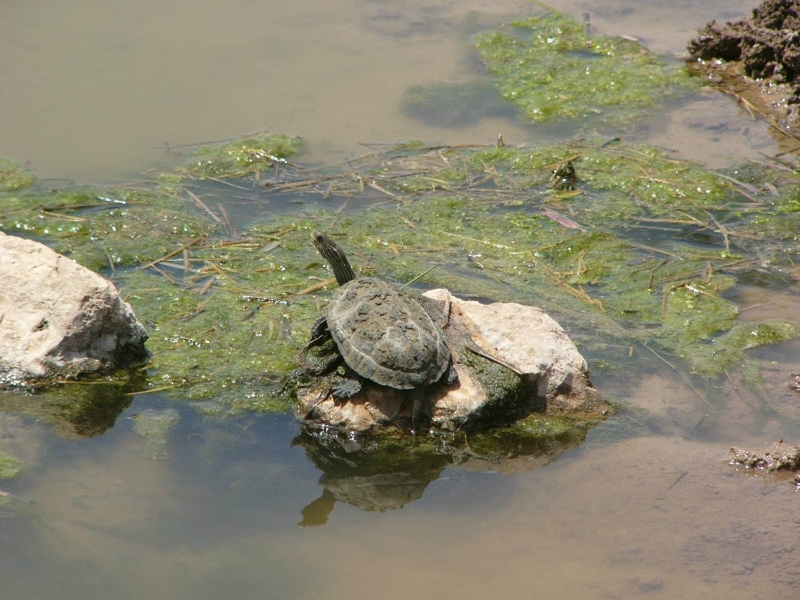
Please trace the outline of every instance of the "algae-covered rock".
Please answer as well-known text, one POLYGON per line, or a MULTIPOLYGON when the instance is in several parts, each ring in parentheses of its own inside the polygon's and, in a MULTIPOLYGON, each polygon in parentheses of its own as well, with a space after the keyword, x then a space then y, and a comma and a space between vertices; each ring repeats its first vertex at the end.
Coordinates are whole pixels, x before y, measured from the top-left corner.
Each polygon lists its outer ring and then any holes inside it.
POLYGON ((475 46, 492 74, 497 77, 497 87, 502 97, 514 103, 525 120, 536 123, 554 119, 595 118, 607 123, 621 123, 644 114, 645 110, 668 98, 684 93, 693 86, 680 65, 669 65, 634 41, 617 37, 589 36, 585 26, 552 10, 542 16, 515 22, 500 29, 477 36, 475 46))

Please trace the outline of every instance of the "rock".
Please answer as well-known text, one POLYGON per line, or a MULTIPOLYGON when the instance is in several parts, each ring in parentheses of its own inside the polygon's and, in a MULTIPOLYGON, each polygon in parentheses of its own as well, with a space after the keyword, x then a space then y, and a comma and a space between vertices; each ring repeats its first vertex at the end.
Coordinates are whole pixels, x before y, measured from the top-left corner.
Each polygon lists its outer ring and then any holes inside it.
POLYGON ((451 311, 463 325, 476 343, 489 354, 501 358, 521 371, 528 380, 535 382, 537 397, 546 399, 548 413, 598 415, 608 410, 599 393, 590 385, 587 363, 561 326, 540 308, 513 303, 494 303, 485 305, 475 301, 464 301, 453 296, 446 290, 432 290, 425 295, 441 301, 451 300, 451 311))
POLYGON ((763 477, 772 482, 790 481, 794 486, 796 490, 800 490, 800 449, 781 440, 761 450, 752 451, 732 447, 729 452, 729 463, 738 468, 742 468, 747 472, 752 472, 763 477))
POLYGON ((765 473, 772 473, 776 471, 800 471, 800 448, 786 443, 781 440, 761 450, 755 451, 745 450, 733 447, 729 452, 729 457, 731 465, 739 465, 765 473))
POLYGON ((147 335, 128 304, 121 299, 114 285, 95 273, 60 255, 38 242, 0 233, 0 385, 1 389, 18 388, 112 368, 144 359, 147 355, 144 345, 147 335))
MULTIPOLYGON (((446 330, 460 380, 456 384, 432 386, 428 391, 432 426, 440 431, 508 423, 531 412, 598 418, 608 413, 610 408, 590 384, 586 362, 562 328, 540 308, 511 303, 495 303, 486 305, 453 297, 447 290, 431 290, 426 296, 450 305, 450 318, 446 330), (521 376, 482 358, 483 367, 475 368, 475 353, 466 348, 458 348, 457 334, 466 334, 485 353, 513 366, 521 376)), ((311 387, 299 389, 299 413, 302 418, 357 432, 407 424, 411 407, 404 392, 366 382, 361 392, 346 401, 335 401, 329 394, 329 381, 323 379, 311 387)))

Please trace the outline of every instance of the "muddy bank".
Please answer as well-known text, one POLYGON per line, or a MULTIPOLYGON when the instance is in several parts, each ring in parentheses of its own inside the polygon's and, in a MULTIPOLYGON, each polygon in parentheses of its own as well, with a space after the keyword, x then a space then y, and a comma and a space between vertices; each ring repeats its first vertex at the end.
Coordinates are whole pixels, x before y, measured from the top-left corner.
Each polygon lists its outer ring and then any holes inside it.
POLYGON ((800 3, 796 0, 767 0, 752 11, 752 17, 721 25, 713 21, 706 25, 687 46, 692 58, 690 66, 720 84, 724 90, 735 95, 749 111, 754 109, 785 130, 796 129, 800 121, 800 43, 800 3))

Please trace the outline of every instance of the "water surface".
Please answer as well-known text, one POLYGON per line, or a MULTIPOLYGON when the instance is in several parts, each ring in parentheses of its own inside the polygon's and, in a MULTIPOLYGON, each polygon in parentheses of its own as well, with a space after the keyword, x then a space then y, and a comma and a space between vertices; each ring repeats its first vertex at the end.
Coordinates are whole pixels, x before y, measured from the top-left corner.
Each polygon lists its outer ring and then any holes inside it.
MULTIPOLYGON (((429 142, 491 143, 501 132, 509 143, 523 143, 553 135, 544 128, 529 128, 512 119, 492 117, 453 130, 421 123, 397 111, 404 91, 412 85, 463 82, 481 78, 479 65, 469 46, 469 36, 478 30, 542 10, 525 0, 420 0, 263 3, 241 0, 223 4, 212 2, 137 2, 9 0, 0 7, 0 132, 0 154, 26 163, 42 177, 94 182, 122 177, 137 178, 160 162, 176 158, 182 144, 224 139, 262 130, 298 135, 310 141, 311 158, 327 162, 364 153, 363 143, 422 139, 429 142)), ((656 52, 670 55, 682 52, 695 30, 711 19, 723 20, 746 15, 751 5, 746 0, 678 3, 562 0, 551 5, 579 19, 587 11, 596 33, 637 37, 656 52)), ((678 148, 694 158, 720 165, 759 150, 769 152, 770 140, 763 125, 743 120, 734 102, 716 95, 705 97, 659 118, 656 126, 644 126, 625 133, 678 148)))

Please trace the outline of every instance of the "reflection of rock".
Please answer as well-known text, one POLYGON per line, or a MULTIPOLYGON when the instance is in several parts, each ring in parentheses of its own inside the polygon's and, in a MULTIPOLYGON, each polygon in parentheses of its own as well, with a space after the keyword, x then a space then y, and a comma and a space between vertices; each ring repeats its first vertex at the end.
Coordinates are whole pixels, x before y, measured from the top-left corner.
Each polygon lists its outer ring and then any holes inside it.
POLYGON ((435 452, 432 447, 422 445, 411 447, 406 439, 388 438, 381 444, 369 443, 352 436, 342 437, 333 432, 317 431, 306 428, 292 443, 304 447, 309 458, 323 473, 319 481, 324 490, 322 496, 307 506, 303 511, 301 526, 324 524, 336 501, 342 501, 366 511, 385 511, 391 509, 399 509, 421 497, 428 484, 436 479, 447 464, 449 459, 445 454, 435 452))
POLYGON ((759 451, 749 451, 733 447, 729 452, 730 464, 735 465, 740 465, 757 473, 765 475, 771 475, 776 479, 791 479, 796 486, 800 487, 800 448, 787 444, 781 440, 759 451))
POLYGON ((45 423, 52 424, 54 432, 67 439, 78 439, 98 436, 114 426, 117 418, 131 404, 133 397, 126 392, 141 389, 142 381, 136 376, 124 387, 113 383, 93 382, 89 384, 73 384, 36 396, 33 402, 30 396, 7 392, 0 394, 0 413, 13 413, 24 414, 45 423))
POLYGON ((458 464, 468 470, 493 471, 506 474, 532 471, 548 465, 565 452, 582 444, 594 423, 572 419, 540 415, 531 415, 506 428, 483 431, 470 436, 468 459, 458 464))
POLYGON ((378 474, 362 477, 358 476, 346 477, 348 476, 332 477, 326 474, 321 477, 320 484, 332 493, 336 499, 366 511, 378 511, 383 512, 389 509, 398 509, 421 498, 426 487, 435 477, 429 478, 430 473, 421 474, 398 472, 396 473, 378 474))
MULTIPOLYGON (((586 362, 561 327, 539 308, 510 303, 482 304, 455 298, 445 290, 433 290, 425 295, 450 306, 449 320, 446 331, 460 381, 450 386, 435 386, 430 389, 428 412, 434 427, 441 430, 453 430, 509 423, 531 412, 540 412, 595 418, 605 414, 610 410, 589 382, 586 362), (521 377, 469 349, 472 342, 484 353, 500 359, 522 373, 521 377)), ((298 391, 299 411, 304 420, 316 421, 358 432, 393 426, 408 425, 411 406, 406 393, 367 382, 362 391, 346 401, 335 401, 329 394, 329 381, 322 379, 315 385, 298 391)))
POLYGON ((143 327, 136 319, 130 306, 122 300, 111 283, 67 258, 59 255, 40 243, 0 233, 0 321, 0 387, 9 388, 116 367, 146 357, 144 343, 147 337, 143 327))
POLYGON ((446 467, 506 473, 530 471, 547 465, 564 452, 581 444, 592 425, 586 421, 540 415, 532 415, 504 428, 498 428, 468 436, 463 433, 427 437, 414 442, 410 436, 388 433, 375 437, 338 433, 330 428, 306 427, 292 443, 304 447, 309 458, 322 472, 319 482, 323 489, 321 496, 302 509, 301 526, 324 525, 338 500, 366 511, 383 511, 401 508, 421 498, 428 485, 439 477, 446 467))

